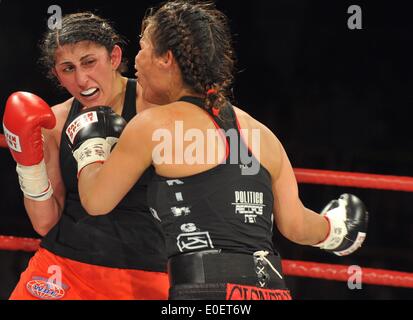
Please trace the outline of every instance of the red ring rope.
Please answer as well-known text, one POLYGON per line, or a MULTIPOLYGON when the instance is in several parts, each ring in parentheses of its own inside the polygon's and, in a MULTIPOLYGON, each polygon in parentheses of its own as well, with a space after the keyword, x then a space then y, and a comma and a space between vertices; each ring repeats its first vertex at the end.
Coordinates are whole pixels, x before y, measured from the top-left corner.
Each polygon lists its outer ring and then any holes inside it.
POLYGON ((413 178, 411 177, 392 176, 384 175, 345 172, 322 170, 307 169, 295 168, 294 172, 299 183, 321 184, 326 185, 330 185, 352 187, 374 189, 413 192, 413 178))
MULTIPOLYGON (((285 275, 315 278, 348 282, 349 279, 352 273, 349 274, 349 266, 318 263, 299 261, 284 260, 282 264, 285 275)), ((362 282, 364 284, 368 284, 388 286, 413 288, 413 273, 401 272, 378 269, 366 268, 361 268, 362 282)))
POLYGON ((33 252, 37 250, 41 241, 40 239, 24 238, 19 238, 11 236, 0 236, 0 250, 20 251, 33 252))

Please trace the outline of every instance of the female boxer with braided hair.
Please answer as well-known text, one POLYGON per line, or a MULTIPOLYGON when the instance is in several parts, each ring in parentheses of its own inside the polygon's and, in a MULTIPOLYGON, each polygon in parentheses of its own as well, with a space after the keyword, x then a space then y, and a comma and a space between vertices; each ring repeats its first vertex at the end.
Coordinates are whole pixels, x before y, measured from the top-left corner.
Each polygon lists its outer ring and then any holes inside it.
POLYGON ((147 184, 154 171, 149 167, 108 216, 90 217, 81 205, 77 187, 77 169, 69 145, 73 135, 85 122, 74 120, 82 110, 94 110, 92 114, 98 118, 105 114, 110 118, 108 125, 117 126, 115 131, 119 132, 125 124, 120 115, 128 121, 135 115, 151 105, 145 101, 135 81, 122 76, 122 48, 124 42, 107 21, 91 13, 69 14, 63 18, 62 28, 48 31, 41 44, 42 61, 53 78, 74 97, 53 107, 51 111, 43 101, 33 95, 22 93, 14 94, 8 101, 4 123, 5 127, 20 137, 21 144, 27 146, 20 154, 15 147, 12 153, 18 163, 19 178, 25 197, 25 206, 35 230, 44 237, 39 251, 34 255, 11 296, 12 299, 167 299, 169 285, 166 270, 166 258, 164 240, 158 221, 150 213, 146 198, 147 184), (44 131, 44 160, 39 122, 49 129, 44 131), (31 119, 36 119, 33 130, 31 119), (101 108, 96 106, 111 106, 101 108))
POLYGON ((106 215, 114 207, 147 168, 154 164, 157 173, 149 187, 148 197, 152 212, 161 222, 167 240, 168 269, 171 286, 169 299, 291 299, 290 294, 285 285, 279 254, 275 251, 272 241, 273 221, 284 236, 298 244, 315 245, 340 255, 350 253, 359 247, 363 239, 367 216, 363 204, 353 195, 344 195, 326 208, 322 215, 304 207, 299 198, 297 184, 290 162, 281 144, 270 130, 240 109, 228 103, 227 94, 231 84, 234 61, 227 18, 211 4, 182 1, 169 1, 144 20, 141 49, 135 59, 138 79, 145 99, 161 106, 148 109, 134 118, 125 128, 116 147, 104 164, 96 162, 89 154, 97 143, 105 143, 105 132, 99 141, 88 139, 88 130, 80 130, 73 144, 74 156, 78 161, 80 197, 83 205, 92 216, 106 215), (258 134, 259 139, 254 139, 254 132, 258 134), (215 139, 209 140, 213 131, 215 139))

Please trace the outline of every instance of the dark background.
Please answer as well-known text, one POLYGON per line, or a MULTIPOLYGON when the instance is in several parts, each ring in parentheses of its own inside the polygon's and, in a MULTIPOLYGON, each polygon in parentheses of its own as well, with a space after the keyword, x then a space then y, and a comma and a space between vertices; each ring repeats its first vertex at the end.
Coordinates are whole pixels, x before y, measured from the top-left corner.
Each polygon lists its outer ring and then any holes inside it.
MULTIPOLYGON (((221 0, 216 3, 230 18, 238 59, 238 69, 234 89, 235 103, 272 129, 284 145, 294 167, 413 176, 413 153, 411 143, 412 70, 413 52, 413 6, 404 1, 371 1, 367 3, 356 1, 305 0, 249 1, 221 0), (360 5, 363 11, 363 30, 349 30, 347 26, 348 7, 353 4, 360 5)), ((119 0, 112 3, 105 1, 40 1, 0 0, 0 106, 4 106, 8 95, 15 91, 30 91, 44 98, 51 105, 63 101, 68 96, 46 79, 37 65, 38 55, 37 42, 47 27, 49 5, 60 5, 64 14, 84 10, 91 10, 113 21, 118 31, 131 41, 125 53, 129 59, 130 70, 128 76, 133 76, 133 61, 137 50, 140 21, 147 7, 160 2, 139 0, 135 3, 119 0)), ((354 193, 363 199, 370 212, 370 222, 367 239, 362 249, 350 256, 342 258, 330 255, 315 248, 295 245, 276 233, 275 238, 276 245, 284 258, 413 272, 413 216, 411 206, 413 195, 409 193, 309 185, 300 185, 300 194, 304 205, 319 211, 328 201, 344 192, 354 193)), ((350 290, 344 282, 289 277, 287 281, 296 299, 413 299, 413 290, 364 284, 362 290, 350 290)), ((24 209, 15 171, 15 164, 7 149, 0 149, 0 235, 36 237, 24 209)), ((19 252, 0 251, 0 299, 6 299, 32 254, 19 252)))

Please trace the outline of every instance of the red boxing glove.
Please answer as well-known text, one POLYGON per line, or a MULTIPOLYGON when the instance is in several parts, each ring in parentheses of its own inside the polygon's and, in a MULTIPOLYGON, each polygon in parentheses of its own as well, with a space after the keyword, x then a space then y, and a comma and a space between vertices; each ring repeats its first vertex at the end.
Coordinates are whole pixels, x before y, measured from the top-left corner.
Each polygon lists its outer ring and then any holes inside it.
POLYGON ((48 104, 34 94, 22 92, 16 92, 11 95, 7 101, 3 121, 4 134, 11 153, 17 164, 16 172, 18 173, 20 186, 26 198, 38 201, 44 201, 49 199, 53 193, 52 187, 47 175, 46 166, 43 157, 43 147, 42 128, 51 129, 56 125, 56 119, 48 104))
POLYGON ((3 128, 7 143, 11 151, 13 157, 17 163, 26 166, 38 164, 43 160, 43 144, 41 128, 52 129, 56 126, 56 119, 50 107, 44 100, 33 94, 25 92, 15 92, 8 98, 3 119, 3 128))

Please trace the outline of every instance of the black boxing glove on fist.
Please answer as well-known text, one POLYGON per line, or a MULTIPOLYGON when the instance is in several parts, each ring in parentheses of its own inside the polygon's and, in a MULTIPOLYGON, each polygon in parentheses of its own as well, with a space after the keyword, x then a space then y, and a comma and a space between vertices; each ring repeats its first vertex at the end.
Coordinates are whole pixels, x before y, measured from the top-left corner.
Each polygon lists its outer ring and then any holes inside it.
POLYGON ((339 199, 331 201, 322 211, 321 214, 328 220, 330 227, 329 233, 326 239, 322 242, 314 246, 334 253, 339 256, 349 255, 358 249, 365 240, 368 222, 368 213, 363 202, 356 196, 349 194, 342 194, 339 199))
POLYGON ((70 143, 73 155, 78 164, 78 174, 86 166, 92 163, 105 161, 109 155, 113 147, 117 142, 123 130, 126 125, 126 121, 120 116, 115 113, 110 107, 102 106, 89 108, 82 111, 68 126, 65 131, 70 143))

